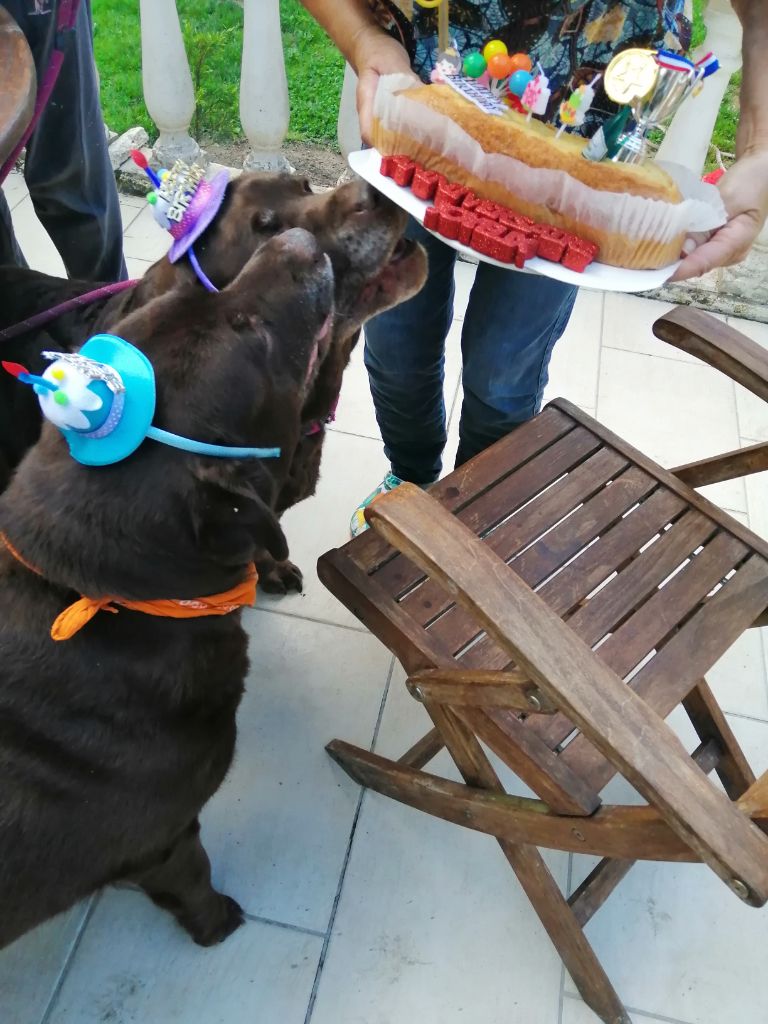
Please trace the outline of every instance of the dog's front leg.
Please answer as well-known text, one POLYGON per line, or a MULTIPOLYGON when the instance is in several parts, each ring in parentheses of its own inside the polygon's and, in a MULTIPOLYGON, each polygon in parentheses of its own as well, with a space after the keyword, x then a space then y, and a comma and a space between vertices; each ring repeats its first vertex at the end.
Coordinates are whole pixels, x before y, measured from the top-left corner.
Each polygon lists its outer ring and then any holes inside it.
POLYGON ((130 879, 141 887, 157 905, 171 912, 199 945, 209 946, 223 941, 244 922, 243 910, 232 898, 216 892, 211 883, 210 863, 199 837, 200 823, 195 819, 171 848, 167 849, 157 863, 134 875, 130 879))
POLYGON ((284 595, 292 591, 301 593, 303 586, 303 576, 300 568, 289 560, 277 561, 265 550, 257 552, 255 560, 259 578, 259 588, 267 593, 284 595))

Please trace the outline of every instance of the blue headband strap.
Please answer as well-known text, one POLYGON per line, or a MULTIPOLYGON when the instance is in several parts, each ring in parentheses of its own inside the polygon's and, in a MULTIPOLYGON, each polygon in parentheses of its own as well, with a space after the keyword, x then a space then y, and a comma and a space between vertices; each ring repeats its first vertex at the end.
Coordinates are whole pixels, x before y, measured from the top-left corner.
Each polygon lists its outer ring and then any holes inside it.
POLYGON ((151 425, 147 430, 146 436, 166 445, 195 454, 216 457, 243 458, 279 458, 281 454, 281 448, 265 448, 235 447, 210 444, 189 439, 166 431, 151 425))
POLYGON ((199 280, 208 291, 212 293, 218 293, 219 289, 212 283, 203 270, 196 255, 192 246, 190 246, 187 252, 188 257, 195 273, 199 280))

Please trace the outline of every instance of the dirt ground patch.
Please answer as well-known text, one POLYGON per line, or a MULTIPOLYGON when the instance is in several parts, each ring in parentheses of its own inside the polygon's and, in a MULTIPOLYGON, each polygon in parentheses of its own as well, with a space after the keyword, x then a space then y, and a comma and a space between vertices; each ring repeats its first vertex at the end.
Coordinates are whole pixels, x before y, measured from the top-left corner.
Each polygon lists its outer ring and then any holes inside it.
MULTIPOLYGON (((283 148, 285 156, 297 172, 308 177, 315 186, 332 186, 336 184, 347 166, 343 157, 337 152, 313 143, 293 141, 285 141, 283 148)), ((248 142, 218 143, 203 141, 201 144, 213 162, 236 168, 242 167, 243 161, 249 150, 248 142)))

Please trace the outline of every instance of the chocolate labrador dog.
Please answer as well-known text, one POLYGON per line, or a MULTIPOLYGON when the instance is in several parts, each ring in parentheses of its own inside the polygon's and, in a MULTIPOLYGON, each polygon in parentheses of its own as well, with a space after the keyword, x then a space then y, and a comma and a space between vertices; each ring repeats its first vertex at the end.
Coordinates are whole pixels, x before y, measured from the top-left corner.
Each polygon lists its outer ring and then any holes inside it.
POLYGON ((174 598, 183 601, 226 592, 244 579, 258 549, 285 559, 286 543, 273 509, 302 430, 301 413, 329 347, 335 288, 330 261, 310 233, 292 229, 264 244, 218 296, 198 290, 172 290, 114 324, 114 332, 139 347, 154 365, 158 394, 154 425, 178 434, 214 444, 280 446, 281 459, 205 458, 146 439, 132 456, 111 466, 90 469, 73 460, 59 431, 48 422, 0 500, 0 863, 0 948, 105 884, 125 878, 141 886, 156 903, 172 912, 197 943, 220 942, 243 922, 241 908, 212 888, 208 860, 199 838, 198 813, 228 772, 235 741, 235 717, 247 668, 247 644, 239 613, 177 620, 119 606, 116 615, 101 611, 69 640, 51 640, 51 623, 81 595, 138 601, 174 598))
MULTIPOLYGON (((234 280, 256 247, 286 228, 300 227, 311 232, 333 263, 336 306, 330 345, 302 414, 305 428, 285 484, 274 505, 279 513, 313 493, 318 478, 325 423, 333 412, 341 387, 342 376, 362 323, 371 316, 411 296, 422 287, 426 274, 426 260, 422 248, 403 239, 406 215, 364 182, 354 182, 322 194, 314 194, 305 178, 285 175, 245 174, 230 183, 220 213, 194 247, 207 276, 221 289, 234 280)), ((106 329, 159 295, 178 289, 192 296, 203 290, 187 260, 172 265, 165 257, 155 264, 133 290, 64 315, 44 329, 0 344, 2 358, 26 364, 35 372, 41 368, 39 352, 46 348, 76 349, 92 334, 106 329)), ((0 327, 9 325, 90 289, 86 283, 66 281, 27 270, 0 268, 0 327)), ((39 434, 40 414, 33 396, 0 375, 0 491, 11 471, 39 434)), ((301 574, 291 562, 277 563, 265 556, 260 562, 260 585, 272 593, 301 588, 301 574)))

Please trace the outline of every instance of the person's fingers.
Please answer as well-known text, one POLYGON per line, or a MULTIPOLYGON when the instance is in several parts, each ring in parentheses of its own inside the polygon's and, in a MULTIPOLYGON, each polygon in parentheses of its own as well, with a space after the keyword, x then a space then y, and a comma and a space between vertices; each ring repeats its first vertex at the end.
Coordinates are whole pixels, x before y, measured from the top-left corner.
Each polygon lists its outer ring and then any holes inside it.
POLYGON ((371 69, 366 69, 361 72, 358 82, 357 91, 357 108, 359 117, 361 136, 364 143, 371 145, 374 99, 379 77, 378 73, 371 69))
POLYGON ((712 236, 709 240, 698 246, 684 258, 677 270, 670 280, 674 282, 700 276, 718 267, 731 265, 742 261, 747 254, 755 236, 755 224, 749 217, 736 217, 712 236))

